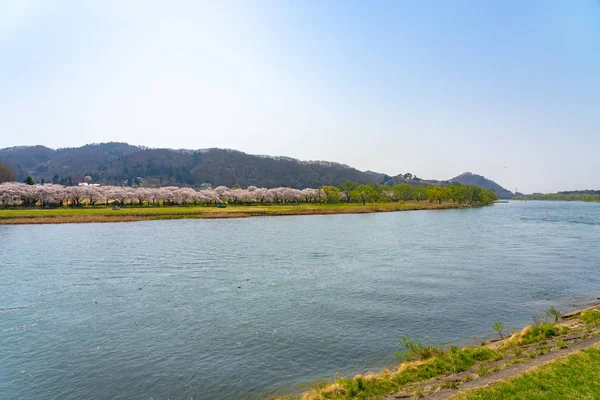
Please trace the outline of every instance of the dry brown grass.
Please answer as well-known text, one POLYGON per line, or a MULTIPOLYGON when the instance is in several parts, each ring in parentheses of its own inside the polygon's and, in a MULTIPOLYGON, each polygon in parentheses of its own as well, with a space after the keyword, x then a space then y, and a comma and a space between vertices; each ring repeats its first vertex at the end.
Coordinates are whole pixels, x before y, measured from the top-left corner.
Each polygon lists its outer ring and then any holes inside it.
POLYGON ((402 373, 409 369, 418 367, 418 366, 422 365, 427 361, 421 360, 417 360, 419 361, 410 361, 401 363, 398 367, 396 371, 397 374, 402 373))
POLYGON ((301 400, 321 400, 341 395, 345 394, 347 391, 345 387, 338 383, 330 384, 323 388, 309 391, 302 394, 301 400))
MULTIPOLYGON (((360 374, 355 376, 355 379, 361 378, 367 383, 375 381, 379 379, 379 377, 377 374, 373 373, 368 373, 370 374, 362 375, 360 374)), ((383 370, 382 373, 379 375, 383 374, 383 370)))

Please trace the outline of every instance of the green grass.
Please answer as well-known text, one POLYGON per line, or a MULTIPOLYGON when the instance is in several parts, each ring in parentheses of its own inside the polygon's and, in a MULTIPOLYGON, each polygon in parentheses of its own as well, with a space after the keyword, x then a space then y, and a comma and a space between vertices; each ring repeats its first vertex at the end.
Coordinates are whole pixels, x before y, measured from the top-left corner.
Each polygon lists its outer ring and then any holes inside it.
MULTIPOLYGON (((393 369, 387 369, 377 373, 347 377, 336 376, 332 381, 319 381, 299 397, 289 396, 275 398, 279 399, 324 400, 347 400, 351 399, 370 400, 380 399, 396 392, 409 392, 415 398, 422 394, 442 388, 458 388, 460 383, 474 378, 474 373, 480 376, 487 375, 511 365, 523 362, 553 350, 568 347, 563 338, 574 330, 559 324, 545 322, 524 328, 521 332, 513 334, 506 342, 486 347, 471 347, 459 348, 455 346, 445 349, 420 342, 419 337, 403 336, 401 343, 406 351, 397 353, 398 359, 407 361, 393 369), (471 372, 461 380, 435 381, 433 389, 424 387, 422 383, 448 375, 467 371, 471 372), (497 364, 490 364, 490 362, 504 360, 497 364)), ((596 348, 582 353, 583 360, 567 362, 582 364, 581 380, 578 373, 573 374, 576 383, 568 382, 571 376, 564 372, 563 361, 552 363, 556 377, 538 374, 530 387, 520 382, 519 378, 512 383, 498 384, 492 388, 463 393, 456 399, 488 399, 531 399, 578 398, 573 388, 585 381, 592 390, 600 388, 600 369, 600 350, 596 348), (506 395, 512 391, 516 394, 512 397, 506 395), (551 395, 546 395, 544 391, 555 390, 559 391, 550 391, 551 395), (540 397, 531 396, 536 392, 540 397), (514 389, 511 385, 521 385, 514 389), (592 365, 595 371, 589 371, 592 365), (519 390, 526 391, 522 395, 519 390)), ((588 327, 597 327, 600 322, 600 311, 593 310, 582 313, 581 319, 588 327)), ((590 391, 584 398, 600 399, 599 393, 590 391)), ((583 331, 587 328, 579 327, 575 328, 583 331)))
MULTIPOLYGON (((412 383, 424 381, 450 372, 454 373, 465 371, 475 364, 496 359, 502 353, 498 351, 485 348, 459 348, 454 346, 444 351, 440 349, 436 350, 436 356, 425 361, 414 362, 406 364, 397 371, 363 376, 359 375, 353 378, 338 378, 332 383, 320 382, 312 391, 303 393, 302 400, 322 399, 343 400, 349 399, 374 400, 406 388, 412 383)), ((409 390, 417 390, 418 388, 409 388, 409 390)))
POLYGON ((0 218, 38 217, 65 216, 92 215, 128 215, 151 214, 165 214, 214 211, 218 209, 214 207, 207 207, 197 206, 183 207, 179 206, 175 207, 151 207, 145 206, 141 207, 131 206, 124 207, 119 210, 112 210, 111 207, 101 206, 85 206, 81 207, 42 208, 12 208, 0 209, 0 218))
POLYGON ((595 328, 600 327, 600 311, 596 310, 589 310, 584 312, 583 312, 580 317, 581 321, 583 321, 587 327, 590 327, 595 328))
POLYGON ((402 337, 402 345, 406 350, 405 352, 397 351, 396 355, 399 360, 413 361, 416 360, 426 360, 443 354, 443 350, 435 346, 422 344, 419 335, 414 339, 407 335, 402 337))
POLYGON ((560 335, 567 334, 570 330, 570 328, 563 326, 558 326, 552 323, 539 323, 541 324, 529 326, 519 333, 513 334, 503 345, 504 348, 518 348, 520 346, 537 343, 545 343, 547 340, 560 335))
POLYGON ((229 205, 225 208, 218 208, 214 206, 193 205, 177 206, 127 205, 118 210, 113 210, 111 206, 101 205, 91 206, 48 208, 35 207, 27 208, 0 208, 0 223, 11 220, 26 223, 35 223, 35 219, 41 218, 46 219, 52 218, 59 222, 84 222, 102 218, 118 221, 120 219, 154 219, 244 216, 279 215, 310 214, 324 214, 391 211, 396 211, 422 209, 432 209, 455 208, 460 207, 451 203, 438 204, 426 202, 400 202, 396 203, 350 204, 332 204, 294 203, 259 205, 229 205))
POLYGON ((507 400, 514 399, 543 400, 570 399, 600 399, 600 349, 593 348, 584 350, 565 359, 548 364, 511 381, 506 383, 497 384, 487 388, 481 389, 456 397, 456 399, 481 400, 507 400))
POLYGON ((537 325, 533 325, 530 331, 523 336, 522 337, 522 344, 528 344, 532 343, 541 342, 551 337, 558 336, 560 332, 560 328, 552 324, 548 323, 537 325))

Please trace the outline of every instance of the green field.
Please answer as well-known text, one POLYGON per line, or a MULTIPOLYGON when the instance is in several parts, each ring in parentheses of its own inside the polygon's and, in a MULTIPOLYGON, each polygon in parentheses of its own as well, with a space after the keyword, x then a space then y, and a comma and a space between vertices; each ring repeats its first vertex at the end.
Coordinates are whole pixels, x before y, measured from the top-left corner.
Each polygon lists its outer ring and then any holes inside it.
POLYGON ((59 223, 82 222, 111 222, 158 219, 195 218, 221 218, 282 215, 361 213, 433 209, 463 208, 467 206, 460 206, 450 202, 440 204, 427 202, 399 202, 397 203, 377 203, 364 205, 356 204, 286 204, 264 205, 229 205, 225 208, 218 208, 214 206, 138 206, 132 205, 116 210, 106 206, 93 206, 46 208, 33 207, 29 208, 8 208, 0 209, 0 224, 31 223, 59 223))

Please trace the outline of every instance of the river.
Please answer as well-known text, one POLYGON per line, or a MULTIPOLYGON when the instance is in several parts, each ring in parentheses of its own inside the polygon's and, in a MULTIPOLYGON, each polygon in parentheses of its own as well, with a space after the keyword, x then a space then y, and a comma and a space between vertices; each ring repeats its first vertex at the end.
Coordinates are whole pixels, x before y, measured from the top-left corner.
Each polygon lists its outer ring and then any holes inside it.
POLYGON ((493 322, 500 319, 509 328, 520 328, 531 321, 532 313, 543 313, 551 304, 564 311, 590 304, 600 293, 600 203, 513 202, 475 209, 344 215, 292 216, 210 220, 182 220, 123 223, 0 226, 0 398, 13 399, 252 399, 275 393, 297 393, 301 383, 382 368, 394 362, 402 335, 420 335, 431 344, 469 344, 491 336, 493 322))

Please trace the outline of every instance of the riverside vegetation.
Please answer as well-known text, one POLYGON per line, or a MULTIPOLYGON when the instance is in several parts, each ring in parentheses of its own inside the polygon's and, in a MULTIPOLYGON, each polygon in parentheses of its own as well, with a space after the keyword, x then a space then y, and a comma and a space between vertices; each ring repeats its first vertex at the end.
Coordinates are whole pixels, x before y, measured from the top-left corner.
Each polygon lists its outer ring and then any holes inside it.
POLYGON ((529 372, 511 382, 499 384, 488 388, 482 389, 457 397, 456 400, 493 400, 516 399, 596 399, 600 397, 600 368, 600 348, 594 347, 582 351, 565 359, 541 367, 535 371, 529 372))
POLYGON ((7 182, 0 185, 0 223, 35 223, 127 221, 147 219, 196 218, 217 218, 278 215, 352 213, 472 207, 487 205, 498 199, 493 191, 470 185, 453 184, 449 186, 414 186, 403 184, 393 186, 370 184, 363 186, 349 180, 338 187, 326 186, 316 189, 307 188, 302 190, 282 187, 270 189, 251 186, 247 188, 220 186, 214 189, 210 188, 196 190, 192 188, 170 187, 155 188, 108 186, 66 186, 54 184, 35 184, 28 179, 23 183, 7 182))
POLYGON ((518 332, 514 332, 508 337, 504 337, 504 325, 497 321, 494 328, 501 338, 474 346, 461 348, 453 346, 446 349, 422 343, 419 338, 403 337, 401 343, 405 351, 396 353, 402 364, 377 373, 361 374, 351 378, 335 377, 332 382, 318 381, 313 388, 299 396, 273 397, 280 400, 286 399, 319 400, 420 398, 435 395, 439 398, 466 399, 512 399, 535 398, 543 399, 570 398, 600 398, 600 373, 597 367, 600 357, 600 350, 595 347, 600 341, 600 309, 595 307, 565 316, 564 321, 559 321, 561 314, 552 306, 544 316, 533 315, 534 324, 518 332), (498 375, 498 381, 507 379, 509 369, 516 370, 521 375, 534 365, 543 364, 538 358, 544 355, 552 361, 534 372, 529 372, 511 382, 495 383, 494 374, 498 375), (567 359, 559 358, 572 347, 576 349, 583 346, 594 347, 573 354, 567 359), (479 383, 484 377, 491 380, 492 386, 486 387, 490 382, 479 383))
POLYGON ((560 201, 572 201, 595 202, 600 202, 600 191, 596 190, 587 190, 585 191, 573 191, 553 193, 547 194, 537 193, 529 195, 517 196, 512 199, 519 200, 537 200, 560 201))

